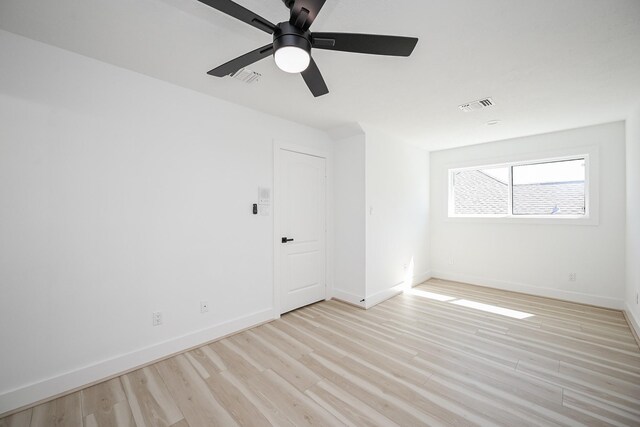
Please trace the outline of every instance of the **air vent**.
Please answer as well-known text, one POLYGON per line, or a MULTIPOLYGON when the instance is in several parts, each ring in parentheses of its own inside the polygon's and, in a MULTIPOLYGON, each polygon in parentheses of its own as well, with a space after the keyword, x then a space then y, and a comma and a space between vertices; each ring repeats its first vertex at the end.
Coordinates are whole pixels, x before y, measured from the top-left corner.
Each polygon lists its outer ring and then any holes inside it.
POLYGON ((261 74, 258 73, 245 68, 243 68, 230 75, 231 77, 244 83, 249 84, 259 81, 261 74))
POLYGON ((493 106, 495 104, 491 98, 485 98, 480 100, 479 100, 460 105, 459 108, 464 112, 469 112, 493 106))

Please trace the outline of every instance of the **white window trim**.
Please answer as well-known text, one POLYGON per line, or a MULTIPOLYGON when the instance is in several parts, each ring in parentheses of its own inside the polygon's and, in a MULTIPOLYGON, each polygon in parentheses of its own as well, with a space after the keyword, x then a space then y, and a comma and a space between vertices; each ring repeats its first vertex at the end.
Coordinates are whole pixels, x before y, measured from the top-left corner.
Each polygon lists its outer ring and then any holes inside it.
POLYGON ((598 169, 599 151, 597 146, 591 146, 561 151, 517 156, 488 159, 484 161, 466 162, 464 164, 450 165, 446 168, 448 188, 447 194, 448 200, 447 204, 446 221, 451 222, 474 222, 538 224, 589 225, 599 225, 598 206, 599 195, 598 190, 598 169), (516 166, 559 161, 573 160, 585 158, 585 215, 512 215, 512 167, 516 166), (453 174, 458 171, 496 168, 499 167, 507 167, 509 172, 509 180, 508 215, 454 215, 453 180, 453 174))

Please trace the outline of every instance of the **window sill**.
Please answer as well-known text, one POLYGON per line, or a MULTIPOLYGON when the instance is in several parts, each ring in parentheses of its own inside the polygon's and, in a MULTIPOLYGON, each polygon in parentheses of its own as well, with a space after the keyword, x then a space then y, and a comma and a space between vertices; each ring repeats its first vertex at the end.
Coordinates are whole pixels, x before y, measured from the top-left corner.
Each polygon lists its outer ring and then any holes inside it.
POLYGON ((446 222, 498 224, 520 224, 535 225, 567 225, 594 226, 600 225, 598 219, 592 216, 585 217, 583 216, 530 216, 519 215, 515 216, 505 215, 497 216, 447 216, 445 220, 446 222))

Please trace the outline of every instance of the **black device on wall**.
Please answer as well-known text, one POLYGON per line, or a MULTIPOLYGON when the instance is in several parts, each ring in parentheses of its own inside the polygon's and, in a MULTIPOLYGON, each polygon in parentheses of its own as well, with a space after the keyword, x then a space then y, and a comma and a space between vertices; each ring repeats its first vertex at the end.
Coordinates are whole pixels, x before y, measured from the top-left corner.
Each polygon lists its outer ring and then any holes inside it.
POLYGON ((254 203, 253 206, 253 207, 252 211, 254 215, 257 215, 258 213, 258 205, 254 203))
POLYGON ((286 7, 290 9, 290 19, 277 25, 230 0, 198 0, 205 4, 273 36, 272 42, 209 71, 207 74, 218 77, 225 77, 272 54, 278 67, 284 71, 292 73, 300 73, 311 92, 316 97, 326 95, 329 91, 317 65, 311 56, 312 48, 357 53, 393 56, 410 56, 418 42, 418 38, 396 36, 349 33, 323 32, 310 32, 309 28, 327 0, 282 0, 286 7))

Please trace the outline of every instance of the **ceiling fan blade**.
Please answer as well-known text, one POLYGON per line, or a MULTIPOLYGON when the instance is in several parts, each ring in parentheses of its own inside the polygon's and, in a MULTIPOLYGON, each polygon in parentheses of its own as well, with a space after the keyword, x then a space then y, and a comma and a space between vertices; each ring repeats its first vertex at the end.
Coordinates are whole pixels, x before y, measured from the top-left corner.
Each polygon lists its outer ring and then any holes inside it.
POLYGON ((325 33, 317 32, 312 34, 313 48, 358 53, 395 56, 410 56, 418 42, 418 38, 395 36, 347 33, 325 33))
POLYGON ((268 56, 273 53, 273 44, 269 44, 232 60, 220 66, 209 71, 207 74, 218 77, 224 77, 235 72, 268 56))
POLYGON ((315 98, 329 93, 328 89, 320 71, 312 57, 309 65, 307 69, 302 72, 301 74, 305 82, 315 98))
POLYGON ((326 0, 295 0, 291 7, 290 23, 305 31, 308 29, 313 22, 324 5, 326 0))
POLYGON ((230 0, 198 0, 201 2, 228 15, 255 27, 270 34, 275 33, 276 26, 269 21, 230 0))

